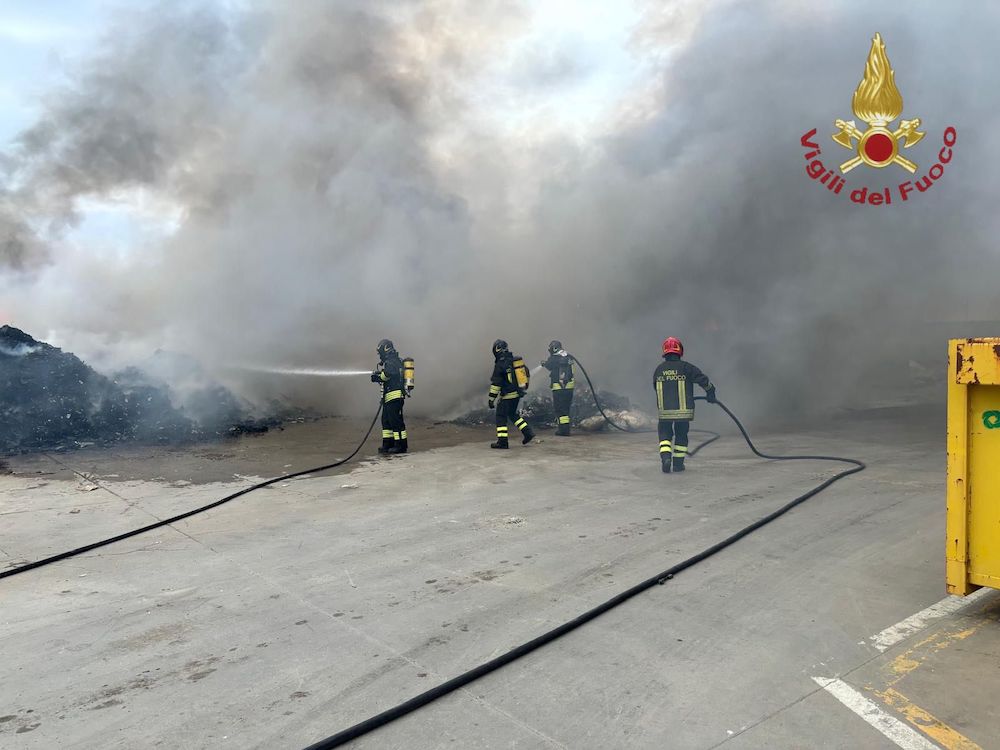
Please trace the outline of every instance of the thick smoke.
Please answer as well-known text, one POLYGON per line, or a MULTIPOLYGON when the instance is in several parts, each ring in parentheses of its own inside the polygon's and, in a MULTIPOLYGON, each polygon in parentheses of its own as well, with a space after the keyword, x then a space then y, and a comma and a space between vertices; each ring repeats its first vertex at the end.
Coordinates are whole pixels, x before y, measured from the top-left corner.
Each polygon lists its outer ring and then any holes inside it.
MULTIPOLYGON (((945 336, 983 333, 958 321, 999 319, 992 170, 1000 143, 992 128, 998 97, 992 78, 999 56, 991 37, 1000 13, 990 5, 925 3, 898 9, 853 2, 807 12, 779 2, 714 4, 704 15, 692 5, 651 4, 633 32, 637 75, 586 134, 560 126, 572 112, 517 119, 518 106, 585 83, 594 66, 561 51, 524 47, 533 9, 500 2, 258 2, 241 12, 170 3, 117 24, 97 56, 74 73, 5 157, 6 183, 0 198, 0 285, 10 322, 82 354, 139 357, 160 347, 192 354, 250 394, 357 413, 375 407, 373 386, 242 373, 234 364, 349 368, 372 364, 375 342, 387 335, 418 362, 418 411, 444 415, 485 394, 492 339, 502 336, 531 361, 540 358, 549 339, 558 336, 606 386, 647 398, 661 338, 679 334, 734 407, 758 415, 865 403, 908 387, 907 360, 940 360, 945 336), (807 178, 799 137, 814 126, 828 168, 850 155, 830 140, 835 118, 852 119, 850 104, 874 31, 881 31, 905 102, 904 117, 922 117, 926 138, 909 153, 922 175, 934 161, 945 126, 959 129, 955 157, 936 186, 902 206, 855 206, 807 178), (144 242, 124 258, 73 246, 65 239, 85 200, 121 201, 138 193, 176 209, 176 226, 164 239, 144 242), (495 84, 511 70, 518 88, 495 84)), ((848 174, 848 186, 894 186, 909 176, 894 167, 848 174)))

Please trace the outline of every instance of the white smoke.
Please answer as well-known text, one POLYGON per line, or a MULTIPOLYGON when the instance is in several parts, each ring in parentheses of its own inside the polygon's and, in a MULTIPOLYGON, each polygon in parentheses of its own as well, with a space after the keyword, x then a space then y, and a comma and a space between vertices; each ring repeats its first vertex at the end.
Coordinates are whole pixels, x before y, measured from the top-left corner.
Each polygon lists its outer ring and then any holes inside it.
MULTIPOLYGON (((683 337, 689 357, 750 412, 858 402, 871 388, 892 388, 895 363, 940 352, 947 326, 930 329, 932 321, 997 318, 993 158, 1000 142, 989 127, 999 97, 990 76, 999 55, 991 38, 999 10, 973 3, 896 8, 852 1, 806 14, 786 2, 644 3, 625 35, 624 72, 603 80, 603 47, 571 34, 539 34, 541 10, 527 3, 363 0, 260 2, 236 10, 209 3, 169 4, 120 20, 94 58, 79 67, 5 158, 7 180, 0 189, 0 292, 10 322, 93 360, 137 359, 157 348, 190 353, 247 395, 364 411, 375 387, 343 379, 296 378, 273 371, 332 370, 375 360, 375 343, 386 335, 417 362, 416 409, 440 414, 486 392, 492 340, 501 336, 530 361, 543 357, 546 342, 558 337, 605 386, 646 397, 662 337, 683 337), (825 157, 835 158, 831 122, 846 115, 874 31, 882 31, 908 116, 921 116, 928 134, 913 158, 929 166, 945 125, 960 129, 956 156, 940 184, 913 205, 873 208, 835 200, 805 175, 799 135, 818 126, 825 157), (85 206, 137 205, 164 228, 135 237, 126 253, 73 237, 85 206), (227 368, 244 361, 272 371, 239 375, 227 368), (964 9, 982 19, 974 27, 960 22, 964 9)), ((867 170, 867 182, 892 184, 897 176, 867 170)))
POLYGON ((41 348, 36 345, 32 345, 24 343, 18 344, 14 346, 10 346, 0 343, 0 354, 2 354, 13 357, 20 357, 35 353, 41 348))

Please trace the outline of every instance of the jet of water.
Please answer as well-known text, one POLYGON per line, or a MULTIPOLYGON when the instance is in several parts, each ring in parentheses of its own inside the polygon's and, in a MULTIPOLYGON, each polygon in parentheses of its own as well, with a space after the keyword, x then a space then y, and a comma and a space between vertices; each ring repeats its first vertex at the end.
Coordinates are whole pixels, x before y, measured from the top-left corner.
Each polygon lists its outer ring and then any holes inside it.
POLYGON ((326 369, 308 368, 286 368, 263 366, 245 365, 237 367, 238 369, 251 371, 285 375, 308 376, 317 377, 342 377, 351 376, 370 375, 371 371, 367 370, 326 369))

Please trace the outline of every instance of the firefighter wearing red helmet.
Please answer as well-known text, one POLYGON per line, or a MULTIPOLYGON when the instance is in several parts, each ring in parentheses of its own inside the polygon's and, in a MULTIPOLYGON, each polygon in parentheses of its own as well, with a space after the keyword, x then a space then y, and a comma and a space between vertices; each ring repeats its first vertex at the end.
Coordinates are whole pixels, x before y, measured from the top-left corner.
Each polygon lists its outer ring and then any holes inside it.
POLYGON ((688 448, 688 437, 690 421, 694 419, 694 384, 698 385, 706 391, 707 400, 711 403, 716 401, 715 387, 698 367, 682 359, 684 349, 680 340, 671 336, 664 340, 662 345, 663 361, 656 369, 654 375, 654 388, 657 396, 659 449, 663 473, 683 471, 688 448))

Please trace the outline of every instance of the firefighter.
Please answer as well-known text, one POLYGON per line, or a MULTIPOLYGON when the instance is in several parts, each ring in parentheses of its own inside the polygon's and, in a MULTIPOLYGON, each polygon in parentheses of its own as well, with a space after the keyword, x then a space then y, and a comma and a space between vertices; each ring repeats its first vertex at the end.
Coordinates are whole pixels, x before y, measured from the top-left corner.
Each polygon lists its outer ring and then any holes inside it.
MULTIPOLYGON (((499 339, 494 342, 492 349, 495 361, 489 392, 488 403, 490 409, 496 408, 496 427, 497 441, 491 444, 492 449, 508 449, 508 436, 509 422, 513 422, 521 431, 523 436, 522 443, 527 445, 535 436, 530 426, 518 413, 518 405, 528 383, 520 384, 515 369, 515 361, 505 341, 499 339), (494 404, 499 398, 499 404, 494 404)), ((526 382, 526 370, 523 376, 526 382)), ((523 369, 523 363, 519 366, 523 369)))
POLYGON ((570 357, 559 340, 554 340, 549 343, 548 351, 549 355, 548 359, 542 362, 542 366, 549 370, 554 412, 557 418, 556 436, 567 436, 571 435, 570 420, 571 408, 575 386, 573 365, 570 357))
POLYGON ((380 358, 379 364, 371 374, 371 381, 382 385, 383 401, 382 416, 382 446, 377 450, 381 454, 406 454, 408 448, 407 433, 403 417, 404 391, 403 363, 392 342, 387 339, 381 339, 376 348, 380 358))
POLYGON ((684 471, 684 460, 687 454, 689 426, 694 417, 694 385, 697 384, 706 391, 707 402, 716 403, 716 388, 698 367, 681 359, 684 350, 681 341, 674 337, 669 337, 662 343, 663 361, 656 369, 654 375, 654 388, 657 396, 659 448, 663 473, 684 471))

